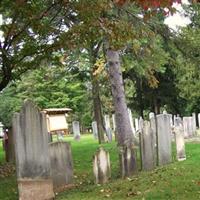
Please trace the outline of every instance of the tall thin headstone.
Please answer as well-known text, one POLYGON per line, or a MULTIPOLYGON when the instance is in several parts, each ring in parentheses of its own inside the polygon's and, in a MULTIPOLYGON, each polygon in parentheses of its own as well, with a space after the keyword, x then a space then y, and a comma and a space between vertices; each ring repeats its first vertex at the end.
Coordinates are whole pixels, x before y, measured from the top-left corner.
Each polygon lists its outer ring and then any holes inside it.
POLYGON ((141 155, 142 169, 145 170, 153 170, 156 165, 156 159, 155 150, 155 146, 153 138, 153 132, 150 126, 150 122, 146 121, 144 121, 142 129, 140 135, 140 141, 141 155))
POLYGON ((51 165, 51 174, 52 174, 54 190, 56 191, 58 189, 66 185, 74 183, 73 182, 73 164, 72 157, 71 148, 70 144, 66 142, 61 141, 59 142, 54 142, 49 144, 49 148, 51 165))
POLYGON ((191 117, 183 117, 183 121, 184 135, 185 138, 188 138, 193 136, 193 130, 194 132, 193 123, 193 117, 189 116, 191 117))
POLYGON ((81 136, 80 132, 80 128, 79 121, 73 121, 72 124, 73 132, 75 141, 76 140, 80 140, 80 134, 81 136))
POLYGON ((115 114, 112 114, 112 120, 113 128, 113 132, 117 131, 116 130, 116 125, 115 114))
POLYGON ((198 113, 198 126, 200 130, 200 113, 198 113))
POLYGON ((109 115, 105 115, 104 118, 106 131, 108 139, 111 143, 112 140, 112 131, 110 122, 110 118, 109 115))
POLYGON ((172 134, 170 122, 170 116, 167 114, 161 114, 156 116, 157 120, 157 141, 158 159, 158 165, 164 165, 170 163, 172 159, 171 152, 172 154, 171 145, 171 134, 172 134))
POLYGON ((98 132, 97 123, 98 122, 94 121, 92 123, 92 130, 94 138, 94 139, 98 139, 98 132))
POLYGON ((135 118, 135 130, 138 131, 139 129, 139 119, 137 118, 135 118))
POLYGON ((46 117, 44 113, 40 112, 38 108, 30 101, 26 101, 23 106, 20 113, 14 114, 12 123, 13 127, 13 132, 15 139, 16 168, 17 173, 19 196, 19 200, 36 200, 52 199, 54 197, 52 180, 50 174, 50 163, 48 147, 48 134, 47 130, 46 117))
POLYGON ((180 161, 186 160, 185 147, 184 136, 183 129, 182 120, 181 122, 180 118, 177 117, 175 120, 175 124, 176 124, 174 128, 175 139, 176 147, 177 156, 177 160, 180 161))
POLYGON ((129 119, 130 121, 132 131, 134 138, 136 136, 135 131, 136 133, 135 129, 132 115, 132 111, 128 108, 129 119))
POLYGON ((196 113, 192 113, 193 123, 193 127, 192 125, 193 129, 193 137, 195 135, 197 126, 196 121, 196 113))
POLYGON ((153 135, 152 138, 153 136, 154 151, 155 163, 154 165, 158 164, 157 163, 157 135, 156 120, 155 115, 152 111, 150 114, 149 112, 149 116, 150 126, 152 130, 153 135))

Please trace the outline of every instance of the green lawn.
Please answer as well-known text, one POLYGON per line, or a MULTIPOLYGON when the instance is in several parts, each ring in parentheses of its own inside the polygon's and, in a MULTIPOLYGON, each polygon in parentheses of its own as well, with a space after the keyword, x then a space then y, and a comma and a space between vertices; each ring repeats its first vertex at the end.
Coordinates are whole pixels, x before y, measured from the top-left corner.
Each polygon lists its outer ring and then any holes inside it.
MULTIPOLYGON (((187 161, 179 162, 174 161, 172 164, 158 168, 150 172, 139 172, 139 174, 128 179, 123 180, 119 178, 118 159, 116 144, 114 143, 103 145, 110 153, 112 168, 112 179, 108 184, 102 185, 96 185, 93 183, 92 168, 92 157, 98 146, 97 142, 89 135, 82 136, 80 143, 75 141, 74 141, 72 137, 67 137, 66 140, 71 142, 74 164, 74 171, 76 187, 65 191, 56 195, 56 200, 90 200, 113 199, 122 200, 120 199, 161 200, 183 200, 200 199, 200 144, 196 143, 186 143, 187 161)), ((17 199, 17 190, 15 176, 13 175, 6 178, 0 178, 0 199, 11 200, 17 199)), ((0 144, 0 163, 2 163, 3 156, 2 155, 2 148, 0 144)))

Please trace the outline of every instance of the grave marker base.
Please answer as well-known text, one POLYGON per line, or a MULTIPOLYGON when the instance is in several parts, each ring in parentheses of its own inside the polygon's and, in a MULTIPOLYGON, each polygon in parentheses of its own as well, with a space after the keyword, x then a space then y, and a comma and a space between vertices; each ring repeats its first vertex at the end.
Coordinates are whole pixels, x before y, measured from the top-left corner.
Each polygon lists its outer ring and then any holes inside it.
POLYGON ((51 179, 45 179, 47 180, 41 179, 29 179, 25 178, 27 179, 18 179, 18 180, 19 200, 53 200, 55 196, 54 197, 53 188, 53 184, 51 179))

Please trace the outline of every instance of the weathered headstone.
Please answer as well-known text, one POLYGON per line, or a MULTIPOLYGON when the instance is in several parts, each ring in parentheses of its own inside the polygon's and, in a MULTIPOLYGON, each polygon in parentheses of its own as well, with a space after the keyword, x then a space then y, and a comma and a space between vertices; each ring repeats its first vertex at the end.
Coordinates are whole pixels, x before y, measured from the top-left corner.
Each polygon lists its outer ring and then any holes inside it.
POLYGON ((120 147, 119 151, 119 155, 120 169, 122 178, 128 177, 132 175, 137 172, 136 157, 136 152, 135 154, 136 148, 135 150, 133 146, 123 146, 125 147, 120 147))
POLYGON ((198 126, 200 130, 200 113, 198 113, 198 126))
POLYGON ((156 116, 157 120, 157 142, 158 160, 158 165, 162 165, 170 163, 172 158, 171 155, 171 134, 172 134, 170 122, 170 115, 166 114, 161 114, 156 116))
POLYGON ((98 139, 98 132, 97 123, 98 122, 94 121, 92 123, 92 130, 94 138, 94 139, 98 139))
POLYGON ((142 169, 145 170, 152 170, 156 166, 156 162, 155 147, 153 136, 153 132, 150 126, 150 122, 146 121, 144 121, 142 129, 140 135, 140 141, 141 157, 142 169))
POLYGON ((102 184, 107 183, 111 176, 110 160, 109 153, 106 151, 101 147, 96 153, 93 158, 93 171, 95 178, 95 183, 98 184, 102 184))
POLYGON ((72 124, 73 132, 75 141, 76 140, 80 140, 80 134, 81 136, 80 132, 80 128, 79 121, 73 121, 72 124))
POLYGON ((176 126, 174 128, 175 139, 176 147, 177 156, 177 160, 180 161, 186 160, 185 147, 184 136, 182 122, 181 123, 180 118, 177 118, 175 124, 176 122, 176 126))
POLYGON ((135 130, 138 131, 139 129, 139 122, 138 118, 135 118, 135 130))
POLYGON ((193 135, 193 129, 194 131, 193 124, 193 117, 183 117, 183 121, 184 135, 185 138, 192 137, 193 135))
POLYGON ((144 123, 144 121, 142 117, 140 115, 139 122, 139 130, 141 133, 144 123))
POLYGON ((157 162, 157 135, 156 120, 155 115, 152 111, 150 114, 149 112, 149 116, 150 126, 152 130, 153 136, 152 141, 153 139, 154 149, 155 164, 156 166, 157 162))
POLYGON ((113 132, 117 131, 116 130, 116 125, 115 114, 112 114, 112 120, 113 128, 113 132))
POLYGON ((68 184, 72 184, 73 182, 73 163, 72 159, 71 148, 70 144, 66 142, 61 141, 59 142, 54 142, 49 144, 50 159, 51 165, 51 173, 53 181, 53 184, 54 190, 60 189, 59 188, 68 184))
POLYGON ((106 132, 108 139, 109 142, 113 141, 112 140, 112 131, 110 121, 110 119, 109 115, 105 115, 104 117, 105 125, 106 132))
POLYGON ((50 163, 48 147, 48 135, 46 121, 46 117, 44 113, 40 112, 38 108, 30 101, 26 101, 23 106, 20 113, 16 113, 13 117, 13 132, 15 144, 16 164, 17 177, 18 181, 19 199, 22 200, 36 200, 53 199, 54 195, 53 190, 53 185, 52 180, 50 174, 50 163))
POLYGON ((192 125, 193 129, 193 137, 195 135, 197 126, 196 121, 196 113, 192 113, 193 123, 193 127, 192 125))
POLYGON ((132 115, 132 112, 129 108, 128 110, 129 118, 131 126, 131 128, 134 138, 136 135, 136 134, 135 131, 136 133, 135 129, 132 115))

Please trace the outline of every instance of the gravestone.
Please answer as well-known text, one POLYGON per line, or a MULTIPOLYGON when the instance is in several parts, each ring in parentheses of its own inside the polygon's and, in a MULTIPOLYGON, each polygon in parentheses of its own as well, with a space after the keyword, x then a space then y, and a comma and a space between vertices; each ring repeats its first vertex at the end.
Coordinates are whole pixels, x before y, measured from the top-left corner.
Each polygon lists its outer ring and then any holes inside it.
POLYGON ((155 145, 153 137, 153 132, 150 126, 150 122, 146 121, 144 121, 143 126, 141 130, 140 137, 140 145, 141 159, 142 169, 145 170, 153 170, 156 165, 155 145))
POLYGON ((135 131, 137 132, 139 129, 139 122, 138 118, 135 118, 135 131))
POLYGON ((70 144, 66 142, 61 141, 59 142, 54 142, 49 144, 49 148, 51 167, 51 171, 53 182, 54 191, 55 191, 61 187, 66 185, 68 184, 72 184, 73 182, 73 163, 72 159, 71 148, 70 144))
POLYGON ((79 121, 73 121, 72 124, 74 139, 76 140, 80 140, 80 128, 79 121))
POLYGON ((193 129, 194 131, 193 124, 193 117, 183 117, 183 122, 184 136, 186 138, 192 137, 193 135, 193 129))
POLYGON ((109 115, 105 115, 104 118, 105 123, 105 127, 108 139, 109 143, 110 142, 112 141, 112 129, 111 128, 110 119, 109 115))
POLYGON ((142 117, 140 117, 139 120, 139 131, 141 132, 143 127, 144 121, 142 117))
POLYGON ((110 161, 109 153, 106 151, 101 147, 100 148, 96 153, 93 158, 93 171, 95 178, 95 183, 98 184, 102 184, 107 183, 111 176, 110 161))
POLYGON ((22 108, 20 113, 14 113, 12 125, 15 144, 16 164, 17 178, 18 182, 19 200, 36 200, 53 199, 54 197, 52 180, 50 174, 50 163, 48 147, 48 134, 47 130, 46 117, 44 113, 40 112, 38 108, 30 101, 25 101, 22 108))
POLYGON ((198 126, 200 130, 200 112, 198 115, 198 126))
POLYGON ((135 129, 132 115, 132 111, 129 109, 128 108, 128 113, 131 127, 132 132, 134 137, 136 136, 136 134, 135 131, 136 133, 135 129))
POLYGON ((176 147, 177 156, 177 160, 180 161, 186 160, 185 147, 184 136, 182 122, 181 123, 180 118, 177 118, 175 123, 176 123, 176 126, 174 128, 175 139, 176 147))
POLYGON ((122 146, 124 147, 119 147, 119 158, 120 166, 121 176, 122 178, 129 177, 135 173, 137 172, 136 157, 136 152, 135 154, 136 148, 135 150, 133 146, 122 146))
POLYGON ((174 116, 174 124, 175 128, 177 125, 178 127, 180 123, 181 124, 183 125, 183 122, 181 118, 182 117, 174 116))
POLYGON ((157 135, 156 120, 155 115, 152 111, 150 114, 149 112, 149 116, 150 126, 152 130, 153 136, 152 141, 153 139, 154 149, 155 163, 156 165, 157 163, 157 135))
POLYGON ((116 125, 115 114, 112 114, 112 120, 113 128, 113 132, 117 131, 116 130, 116 125))
POLYGON ((158 165, 161 166, 170 163, 172 159, 171 154, 171 134, 172 134, 170 122, 170 115, 166 114, 161 114, 156 116, 157 120, 157 142, 158 160, 158 165))
POLYGON ((98 139, 98 132, 97 123, 98 122, 94 121, 92 123, 92 130, 94 138, 94 139, 98 139))
POLYGON ((193 123, 193 127, 192 125, 193 129, 193 137, 195 135, 196 131, 197 124, 196 123, 196 113, 192 113, 193 123))

